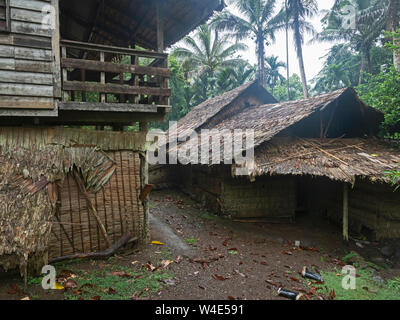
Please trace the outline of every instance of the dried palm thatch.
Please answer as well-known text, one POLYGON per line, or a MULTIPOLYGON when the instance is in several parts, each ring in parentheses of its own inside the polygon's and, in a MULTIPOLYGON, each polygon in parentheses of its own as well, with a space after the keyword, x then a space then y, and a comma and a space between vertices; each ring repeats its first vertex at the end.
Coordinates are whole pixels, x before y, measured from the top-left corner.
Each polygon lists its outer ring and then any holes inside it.
POLYGON ((0 265, 6 270, 20 265, 21 271, 27 268, 28 258, 39 265, 43 263, 44 254, 47 250, 52 224, 52 220, 56 210, 57 200, 56 183, 63 180, 70 171, 78 170, 86 188, 92 192, 97 192, 110 178, 113 174, 115 169, 114 161, 99 149, 95 147, 67 147, 60 145, 49 145, 45 147, 25 149, 20 147, 2 146, 0 152, 0 265))
POLYGON ((259 85, 257 81, 253 81, 239 87, 214 98, 208 100, 195 107, 194 109, 178 122, 177 132, 178 136, 185 135, 186 132, 196 130, 205 125, 220 112, 227 107, 243 94, 252 90, 254 90, 252 93, 260 96, 264 103, 274 103, 276 102, 275 98, 266 91, 263 87, 259 85))
POLYGON ((334 180, 348 182, 354 184, 356 178, 365 178, 375 182, 388 182, 389 180, 384 172, 387 171, 397 169, 400 161, 400 150, 392 147, 389 144, 377 139, 325 139, 275 138, 265 144, 256 152, 255 159, 255 168, 253 174, 255 176, 266 175, 297 175, 324 176, 334 180))

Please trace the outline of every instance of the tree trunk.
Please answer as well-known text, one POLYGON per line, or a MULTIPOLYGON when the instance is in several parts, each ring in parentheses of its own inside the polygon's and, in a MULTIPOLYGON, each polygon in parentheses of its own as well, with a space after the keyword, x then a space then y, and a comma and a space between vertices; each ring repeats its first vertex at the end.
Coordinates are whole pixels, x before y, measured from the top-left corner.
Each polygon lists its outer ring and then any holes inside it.
POLYGON ((359 77, 359 81, 358 85, 361 85, 363 81, 363 73, 367 72, 370 73, 371 73, 371 64, 370 53, 370 49, 363 49, 361 53, 362 57, 361 62, 360 73, 359 77))
POLYGON ((261 85, 262 84, 264 86, 266 85, 265 76, 265 54, 264 39, 262 38, 258 40, 258 79, 261 85))
MULTIPOLYGON (((400 49, 398 50, 394 49, 396 50, 393 50, 393 58, 394 68, 395 66, 396 71, 400 72, 400 49)), ((393 39, 393 43, 396 47, 400 48, 400 40, 398 38, 394 37, 393 39)))
POLYGON ((297 34, 299 32, 296 32, 297 51, 297 53, 299 64, 300 74, 303 88, 304 98, 308 98, 309 96, 305 71, 303 56, 302 50, 302 46, 301 41, 299 37, 300 35, 297 34))
POLYGON ((286 65, 287 73, 287 78, 286 82, 287 88, 287 93, 288 101, 290 101, 290 78, 289 59, 289 21, 288 4, 287 0, 285 0, 286 19, 286 53, 287 67, 286 65))
POLYGON ((305 71, 303 55, 302 50, 302 40, 300 32, 299 22, 299 18, 298 14, 294 14, 294 26, 295 38, 296 48, 299 64, 300 73, 303 89, 304 97, 308 99, 309 96, 305 71))

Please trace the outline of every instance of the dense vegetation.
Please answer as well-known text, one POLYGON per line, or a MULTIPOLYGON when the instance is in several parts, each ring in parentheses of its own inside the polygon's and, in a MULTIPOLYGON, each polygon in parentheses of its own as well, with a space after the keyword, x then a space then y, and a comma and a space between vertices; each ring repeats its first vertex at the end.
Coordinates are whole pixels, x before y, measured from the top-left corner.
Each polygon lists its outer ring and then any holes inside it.
POLYGON ((317 33, 309 19, 318 12, 317 1, 301 0, 227 0, 228 7, 217 15, 206 25, 201 26, 194 35, 185 39, 171 53, 169 62, 172 73, 170 84, 172 91, 171 103, 173 110, 168 120, 178 120, 190 111, 193 107, 210 98, 221 94, 256 78, 267 87, 279 101, 293 100, 309 96, 328 92, 350 86, 356 88, 362 98, 366 103, 383 111, 386 115, 381 132, 382 137, 400 139, 400 99, 398 95, 400 91, 400 57, 399 8, 397 0, 336 0, 331 10, 325 13, 321 21, 323 26, 322 32, 317 33), (316 45, 322 41, 334 41, 330 50, 323 58, 325 62, 317 76, 307 82, 302 50, 305 33, 311 34, 316 45), (287 38, 286 45, 295 47, 301 72, 288 77, 290 67, 288 58, 275 56, 268 48, 275 41, 277 32, 293 30, 294 38, 292 42, 287 38), (257 65, 251 65, 244 57, 246 50, 245 39, 251 39, 256 45, 257 65), (345 12, 350 6, 358 13, 354 17, 345 12))

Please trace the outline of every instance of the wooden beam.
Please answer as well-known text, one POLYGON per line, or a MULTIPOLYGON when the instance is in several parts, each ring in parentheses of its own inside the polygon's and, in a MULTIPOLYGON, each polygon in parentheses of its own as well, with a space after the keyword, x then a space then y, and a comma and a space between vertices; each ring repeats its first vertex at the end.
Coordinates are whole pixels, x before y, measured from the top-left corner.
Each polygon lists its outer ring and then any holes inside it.
POLYGON ((99 112, 134 112, 153 113, 157 113, 159 108, 165 106, 153 105, 138 104, 122 103, 104 103, 98 102, 100 103, 86 102, 67 102, 65 103, 58 103, 59 110, 80 111, 99 112))
POLYGON ((343 237, 345 241, 349 241, 348 221, 348 200, 349 188, 347 183, 344 183, 343 190, 343 237))
POLYGON ((160 68, 140 66, 136 65, 120 64, 109 62, 86 60, 68 58, 66 59, 62 59, 62 67, 65 68, 83 69, 86 70, 102 72, 113 73, 117 74, 122 72, 125 73, 131 73, 134 75, 153 75, 166 77, 170 77, 171 71, 167 68, 160 68))
POLYGON ((171 95, 171 89, 160 88, 142 87, 133 86, 125 85, 109 84, 95 83, 83 83, 79 81, 64 81, 63 85, 63 89, 69 91, 99 92, 109 94, 132 94, 130 95, 140 94, 158 96, 162 96, 167 97, 171 95))

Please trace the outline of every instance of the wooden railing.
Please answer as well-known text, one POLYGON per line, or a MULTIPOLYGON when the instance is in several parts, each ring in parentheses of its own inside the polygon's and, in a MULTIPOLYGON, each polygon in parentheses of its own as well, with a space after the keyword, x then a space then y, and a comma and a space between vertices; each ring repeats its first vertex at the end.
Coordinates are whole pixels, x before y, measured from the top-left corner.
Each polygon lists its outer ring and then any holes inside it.
POLYGON ((63 98, 64 102, 89 102, 112 103, 125 103, 147 105, 168 105, 170 93, 168 82, 171 73, 168 67, 168 54, 161 53, 85 43, 63 40, 61 44, 61 56, 63 98))

